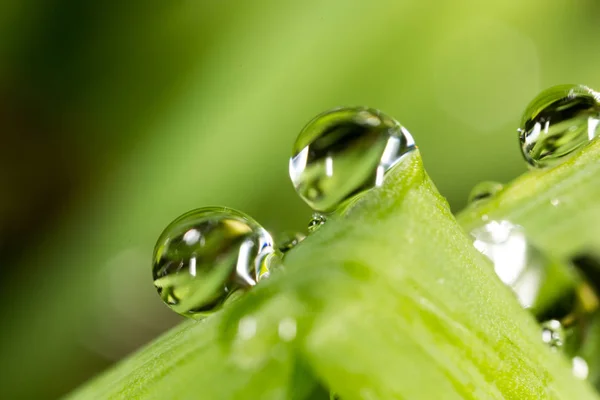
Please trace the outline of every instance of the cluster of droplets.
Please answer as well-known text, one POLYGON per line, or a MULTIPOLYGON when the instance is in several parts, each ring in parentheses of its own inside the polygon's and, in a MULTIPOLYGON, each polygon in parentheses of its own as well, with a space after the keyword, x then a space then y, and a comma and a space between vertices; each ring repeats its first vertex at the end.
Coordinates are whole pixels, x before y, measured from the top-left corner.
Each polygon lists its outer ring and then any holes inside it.
POLYGON ((517 299, 524 308, 529 310, 540 323, 541 340, 553 350, 559 350, 573 360, 573 373, 584 380, 587 376, 588 367, 585 359, 581 356, 590 341, 589 327, 598 315, 600 309, 598 296, 584 277, 570 262, 555 259, 539 250, 527 237, 524 228, 505 220, 493 220, 471 232, 474 239, 474 247, 491 260, 496 274, 502 282, 512 289, 517 299), (555 290, 558 285, 560 290, 555 290))
MULTIPOLYGON (((217 310, 224 304, 268 277, 273 266, 279 265, 283 256, 306 237, 301 233, 282 234, 276 245, 268 231, 246 214, 226 207, 208 207, 191 211, 174 220, 162 233, 155 247, 152 272, 155 286, 162 300, 178 314, 195 318, 201 318, 217 310)), ((312 234, 323 226, 332 213, 372 188, 382 185, 386 173, 408 153, 416 148, 410 133, 395 120, 377 110, 363 107, 336 108, 318 115, 303 128, 294 144, 289 166, 290 178, 299 196, 313 209, 314 213, 308 225, 308 233, 312 234)))
MULTIPOLYGON (((532 313, 540 323, 542 341, 554 350, 560 350, 573 360, 573 374, 585 380, 589 372, 587 363, 581 355, 588 344, 589 328, 599 314, 599 297, 578 269, 569 262, 554 259, 541 251, 528 239, 523 228, 508 221, 490 221, 485 213, 482 218, 486 224, 472 231, 474 246, 491 260, 495 271, 500 280, 512 289, 521 305, 532 313), (562 282, 561 290, 556 294, 557 279, 562 282)), ((560 85, 548 89, 539 94, 526 108, 518 131, 521 151, 530 168, 549 168, 561 164, 600 134, 600 93, 582 85, 560 85)), ((476 206, 498 195, 503 189, 503 185, 497 182, 485 181, 475 186, 469 195, 468 202, 476 206)), ((560 204, 560 199, 554 199, 550 202, 554 207, 560 204)))
MULTIPOLYGON (((269 269, 306 237, 299 233, 283 235, 276 246, 268 232, 249 216, 229 208, 219 207, 194 210, 178 218, 167 227, 156 245, 153 262, 154 283, 163 301, 175 311, 185 316, 200 317, 216 310, 234 296, 250 288, 269 275, 269 269)), ((308 234, 316 232, 338 211, 347 207, 368 191, 382 185, 388 172, 416 147, 412 136, 399 122, 377 110, 363 107, 336 108, 317 116, 304 127, 295 142, 289 165, 290 177, 297 194, 315 211, 308 225, 308 234)), ((578 355, 585 344, 589 322, 598 309, 598 297, 571 265, 549 258, 529 242, 523 228, 506 221, 489 221, 486 225, 473 231, 474 246, 491 260, 498 277, 513 290, 520 303, 540 321, 542 341, 555 350, 560 349, 572 357, 574 373, 583 379, 587 376, 587 363, 578 355), (552 296, 542 296, 557 277, 568 280, 567 289, 552 296)), ((600 95, 586 86, 566 85, 552 88, 542 93, 532 101, 525 111, 519 131, 519 140, 524 157, 532 168, 554 167, 598 135, 600 122, 600 95)), ((469 196, 469 203, 479 203, 494 197, 504 189, 501 183, 485 181, 475 186, 469 196)))

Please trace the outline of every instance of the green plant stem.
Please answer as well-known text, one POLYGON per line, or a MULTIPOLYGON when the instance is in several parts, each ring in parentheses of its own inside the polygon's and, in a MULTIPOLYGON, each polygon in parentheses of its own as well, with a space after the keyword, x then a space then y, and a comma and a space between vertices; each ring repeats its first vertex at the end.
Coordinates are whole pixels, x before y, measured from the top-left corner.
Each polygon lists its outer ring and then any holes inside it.
POLYGON ((588 383, 574 379, 566 360, 542 345, 537 324, 496 277, 488 261, 475 250, 423 169, 419 153, 415 151, 388 176, 384 185, 363 197, 342 217, 332 220, 289 253, 284 267, 241 299, 204 322, 186 322, 75 392, 72 399, 97 398, 157 399, 306 398, 315 387, 324 384, 345 399, 597 399, 588 383))

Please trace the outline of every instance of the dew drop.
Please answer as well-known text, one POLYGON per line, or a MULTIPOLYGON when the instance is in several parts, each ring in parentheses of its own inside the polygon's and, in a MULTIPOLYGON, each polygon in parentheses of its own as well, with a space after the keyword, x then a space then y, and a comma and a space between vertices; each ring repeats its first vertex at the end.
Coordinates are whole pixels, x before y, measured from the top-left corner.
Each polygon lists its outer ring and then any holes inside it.
POLYGON ((325 224, 327 219, 324 215, 318 213, 314 213, 309 222, 308 226, 308 230, 309 234, 314 232, 318 230, 321 226, 325 224))
POLYGON ((277 244, 278 242, 278 248, 282 253, 286 253, 297 245, 303 240, 305 239, 305 235, 299 232, 292 233, 285 233, 281 235, 278 239, 277 244))
POLYGON ((206 316, 221 306, 225 300, 238 290, 248 288, 254 285, 268 273, 268 261, 273 253, 273 241, 269 233, 250 217, 238 211, 223 207, 208 207, 191 211, 174 220, 162 233, 155 247, 152 272, 155 286, 160 296, 168 306, 181 315, 198 318, 206 316))
POLYGON ((401 160, 403 155, 416 148, 414 141, 409 132, 394 119, 375 109, 363 107, 345 107, 331 110, 318 115, 306 125, 297 137, 289 164, 290 177, 298 194, 313 210, 321 212, 332 212, 346 201, 370 188, 382 185, 385 173, 401 160))
POLYGON ((490 181, 484 181, 475 185, 471 191, 468 197, 468 202, 471 203, 481 200, 489 198, 493 196, 504 188, 501 183, 490 181))
POLYGON ((589 368, 588 364, 584 358, 578 356, 572 357, 572 372, 575 377, 579 379, 584 380, 588 378, 589 374, 589 368))
POLYGON ((508 221, 497 221, 493 220, 482 227, 473 230, 471 234, 475 239, 473 243, 476 249, 489 258, 493 263, 495 272, 502 282, 512 288, 523 307, 528 308, 534 306, 540 287, 540 283, 543 277, 544 260, 541 253, 528 243, 523 228, 508 221))
POLYGON ((551 348, 556 350, 561 348, 564 344, 565 340, 565 332, 562 325, 560 321, 552 319, 554 320, 545 321, 541 325, 541 333, 542 341, 546 344, 551 348))
POLYGON ((561 85, 547 89, 536 97, 528 106, 522 118, 519 134, 521 148, 526 161, 533 167, 542 168, 557 165, 569 157, 573 152, 593 139, 600 133, 600 94, 583 85, 561 85))

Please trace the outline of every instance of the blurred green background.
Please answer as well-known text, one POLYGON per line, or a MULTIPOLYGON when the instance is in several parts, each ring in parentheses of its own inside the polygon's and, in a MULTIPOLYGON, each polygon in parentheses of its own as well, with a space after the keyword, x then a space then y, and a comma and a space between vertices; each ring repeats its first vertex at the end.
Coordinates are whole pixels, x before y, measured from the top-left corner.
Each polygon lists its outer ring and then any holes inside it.
POLYGON ((276 1, 193 0, 105 2, 6 0, 0 2, 0 263, 1 274, 0 398, 57 398, 181 320, 162 304, 151 283, 150 262, 153 244, 164 226, 184 211, 206 205, 225 205, 246 211, 274 232, 304 228, 311 212, 297 197, 287 177, 287 162, 296 134, 315 114, 338 105, 369 105, 396 117, 414 135, 430 174, 455 211, 464 206, 469 189, 480 180, 508 181, 526 170, 517 145, 516 129, 524 106, 542 89, 558 83, 582 83, 600 89, 600 3, 593 0, 505 0, 486 3, 478 0, 276 1))

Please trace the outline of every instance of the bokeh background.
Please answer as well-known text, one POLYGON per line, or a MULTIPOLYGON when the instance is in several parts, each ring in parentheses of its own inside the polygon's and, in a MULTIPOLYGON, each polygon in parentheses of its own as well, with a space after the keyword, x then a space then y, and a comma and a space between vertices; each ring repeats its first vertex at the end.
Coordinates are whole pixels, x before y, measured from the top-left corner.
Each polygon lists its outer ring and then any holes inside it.
POLYGON ((304 228, 311 212, 296 196, 286 174, 292 144, 301 127, 317 113, 339 105, 370 105, 396 117, 410 130, 419 145, 428 171, 455 211, 464 206, 469 189, 480 180, 508 181, 526 170, 518 148, 516 131, 523 108, 542 88, 561 83, 582 83, 600 89, 600 3, 594 0, 454 0, 318 0, 292 1, 270 0, 74 1, 1 0, 0 4, 0 320, 0 399, 46 399, 63 395, 181 320, 162 305, 151 284, 150 261, 153 244, 164 226, 181 213, 204 205, 227 205, 249 213, 274 232, 304 228))

